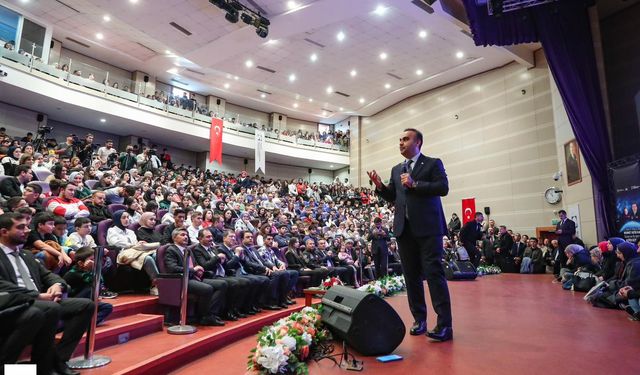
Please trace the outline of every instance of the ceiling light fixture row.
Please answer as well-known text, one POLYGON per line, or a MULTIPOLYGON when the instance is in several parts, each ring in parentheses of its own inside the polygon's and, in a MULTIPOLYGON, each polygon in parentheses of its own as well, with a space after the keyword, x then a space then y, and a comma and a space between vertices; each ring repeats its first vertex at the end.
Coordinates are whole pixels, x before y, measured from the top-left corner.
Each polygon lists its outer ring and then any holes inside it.
POLYGON ((256 29, 256 34, 262 38, 266 38, 268 36, 270 21, 259 13, 249 8, 241 3, 237 0, 209 0, 210 3, 225 11, 226 11, 225 18, 228 21, 232 23, 237 23, 239 19, 248 25, 253 25, 256 29))

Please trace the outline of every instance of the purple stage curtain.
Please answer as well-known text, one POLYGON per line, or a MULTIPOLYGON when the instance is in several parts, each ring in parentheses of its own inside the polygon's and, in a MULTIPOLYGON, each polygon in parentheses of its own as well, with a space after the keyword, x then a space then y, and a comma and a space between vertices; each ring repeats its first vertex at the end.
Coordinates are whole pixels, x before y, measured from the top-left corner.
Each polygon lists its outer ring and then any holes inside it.
POLYGON ((486 5, 482 6, 477 5, 476 0, 463 0, 465 6, 476 45, 508 45, 539 41, 543 48, 553 76, 562 98, 571 125, 586 165, 592 177, 597 230, 600 237, 615 234, 607 167, 612 157, 606 124, 596 63, 589 17, 587 8, 593 2, 581 0, 566 0, 514 11, 497 16, 489 16, 486 5))

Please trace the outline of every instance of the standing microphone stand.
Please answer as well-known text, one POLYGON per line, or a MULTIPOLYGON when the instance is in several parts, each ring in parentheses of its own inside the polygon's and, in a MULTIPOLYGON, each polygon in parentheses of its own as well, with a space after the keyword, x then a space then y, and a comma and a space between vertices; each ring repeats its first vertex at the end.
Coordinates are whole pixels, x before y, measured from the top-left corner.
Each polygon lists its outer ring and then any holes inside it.
POLYGON ((181 297, 180 324, 175 326, 170 327, 166 330, 170 334, 179 335, 194 334, 197 330, 196 326, 187 325, 186 322, 187 317, 188 291, 189 269, 189 262, 190 252, 188 248, 185 248, 183 258, 183 275, 181 297))
POLYGON ((97 320, 97 316, 99 300, 100 284, 102 268, 102 262, 104 251, 104 249, 101 245, 95 248, 94 257, 94 263, 91 300, 94 302, 94 309, 91 321, 87 331, 85 343, 85 350, 84 357, 80 357, 72 360, 67 363, 68 366, 73 369, 90 369, 107 365, 111 362, 111 357, 94 355, 95 343, 95 335, 97 320))

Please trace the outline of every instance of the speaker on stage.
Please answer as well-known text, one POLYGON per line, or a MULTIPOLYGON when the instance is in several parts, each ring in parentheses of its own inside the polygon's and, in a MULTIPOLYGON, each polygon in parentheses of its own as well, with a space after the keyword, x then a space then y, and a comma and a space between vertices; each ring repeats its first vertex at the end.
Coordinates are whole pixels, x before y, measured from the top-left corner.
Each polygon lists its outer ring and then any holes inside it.
POLYGON ((404 338, 406 330, 404 324, 399 316, 390 305, 378 296, 342 286, 332 286, 322 299, 323 308, 322 313, 322 321, 337 338, 346 341, 348 345, 361 354, 367 356, 383 355, 388 354, 397 348, 404 338))

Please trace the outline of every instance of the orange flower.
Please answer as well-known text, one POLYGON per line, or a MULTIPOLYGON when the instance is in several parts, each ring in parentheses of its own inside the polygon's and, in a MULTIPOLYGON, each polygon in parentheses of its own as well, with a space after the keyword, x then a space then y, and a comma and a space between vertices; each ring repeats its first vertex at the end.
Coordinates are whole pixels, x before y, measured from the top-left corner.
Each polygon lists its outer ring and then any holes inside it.
POLYGON ((306 359, 309 355, 309 347, 310 346, 306 345, 302 347, 301 352, 301 358, 302 360, 306 359))

